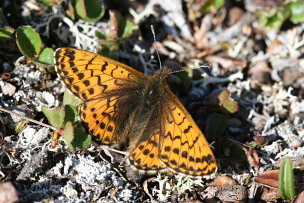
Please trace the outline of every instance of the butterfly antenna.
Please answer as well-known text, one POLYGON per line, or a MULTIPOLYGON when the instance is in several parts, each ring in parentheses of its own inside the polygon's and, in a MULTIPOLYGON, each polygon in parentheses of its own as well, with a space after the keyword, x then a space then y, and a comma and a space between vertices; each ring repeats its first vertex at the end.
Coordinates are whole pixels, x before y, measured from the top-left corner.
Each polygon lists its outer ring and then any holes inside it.
MULTIPOLYGON (((156 44, 154 45, 153 45, 156 51, 158 59, 160 65, 160 69, 162 69, 162 64, 160 58, 158 49, 156 44)), ((156 42, 156 37, 154 29, 154 27, 155 26, 151 25, 151 31, 153 35, 154 42, 156 42)))
POLYGON ((201 65, 194 67, 192 67, 180 70, 173 71, 168 74, 173 74, 186 71, 191 70, 202 68, 210 68, 211 67, 209 63, 208 65, 201 65))

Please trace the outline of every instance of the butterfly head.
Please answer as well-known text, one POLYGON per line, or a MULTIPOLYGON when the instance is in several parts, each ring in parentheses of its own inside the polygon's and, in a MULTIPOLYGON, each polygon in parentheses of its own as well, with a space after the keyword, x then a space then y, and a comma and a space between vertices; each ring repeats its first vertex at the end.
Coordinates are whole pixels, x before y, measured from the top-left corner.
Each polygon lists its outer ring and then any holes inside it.
POLYGON ((158 72, 153 75, 152 78, 154 78, 155 81, 161 82, 165 82, 167 77, 169 76, 171 72, 169 68, 164 68, 162 69, 158 72))
POLYGON ((149 82, 145 84, 146 89, 145 87, 144 95, 143 95, 146 100, 146 104, 151 107, 160 103, 162 99, 163 99, 167 96, 166 91, 167 93, 166 86, 167 88, 166 79, 170 73, 169 69, 164 69, 159 72, 155 74, 151 77, 149 82))

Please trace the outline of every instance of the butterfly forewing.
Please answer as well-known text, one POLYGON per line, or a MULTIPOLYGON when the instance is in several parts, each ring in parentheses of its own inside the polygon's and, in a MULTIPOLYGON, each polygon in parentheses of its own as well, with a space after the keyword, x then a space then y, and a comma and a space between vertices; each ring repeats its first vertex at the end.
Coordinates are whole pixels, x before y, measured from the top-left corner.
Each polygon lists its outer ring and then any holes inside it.
POLYGON ((141 81, 147 78, 145 75, 138 71, 125 65, 99 55, 84 51, 70 48, 62 48, 55 51, 55 63, 60 76, 67 86, 76 96, 85 101, 90 99, 103 97, 114 92, 120 91, 126 88, 137 87, 141 81))

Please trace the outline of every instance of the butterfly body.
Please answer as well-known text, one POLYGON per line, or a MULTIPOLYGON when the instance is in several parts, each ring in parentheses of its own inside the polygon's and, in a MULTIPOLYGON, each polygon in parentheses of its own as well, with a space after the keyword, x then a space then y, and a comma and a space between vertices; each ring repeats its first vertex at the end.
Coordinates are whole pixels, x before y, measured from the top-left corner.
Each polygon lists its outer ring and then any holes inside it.
POLYGON ((165 80, 169 73, 169 69, 164 69, 150 77, 130 67, 110 59, 85 51, 69 48, 62 48, 55 51, 55 63, 57 71, 69 90, 70 90, 83 101, 81 108, 81 119, 86 124, 91 135, 103 144, 120 146, 128 144, 130 164, 138 169, 148 171, 155 171, 168 168, 175 172, 193 176, 209 175, 215 173, 217 169, 216 163, 212 152, 204 136, 187 111, 168 87, 165 80))

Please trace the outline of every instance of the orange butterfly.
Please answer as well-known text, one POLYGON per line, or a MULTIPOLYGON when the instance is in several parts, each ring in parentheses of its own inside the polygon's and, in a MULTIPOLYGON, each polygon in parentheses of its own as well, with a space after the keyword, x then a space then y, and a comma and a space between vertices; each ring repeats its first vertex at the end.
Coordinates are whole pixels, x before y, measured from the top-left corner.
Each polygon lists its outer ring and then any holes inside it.
POLYGON ((61 48, 56 50, 55 57, 55 63, 58 73, 68 88, 72 92, 83 101, 81 108, 81 119, 87 126, 91 135, 97 140, 106 145, 121 144, 129 143, 130 147, 129 162, 138 169, 149 171, 153 171, 168 168, 175 172, 193 176, 200 176, 209 175, 215 173, 217 169, 215 158, 204 136, 190 115, 181 103, 168 87, 165 80, 169 73, 169 69, 164 69, 160 72, 150 77, 126 65, 99 55, 85 51, 69 48, 61 48))

